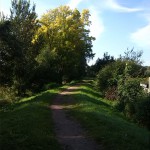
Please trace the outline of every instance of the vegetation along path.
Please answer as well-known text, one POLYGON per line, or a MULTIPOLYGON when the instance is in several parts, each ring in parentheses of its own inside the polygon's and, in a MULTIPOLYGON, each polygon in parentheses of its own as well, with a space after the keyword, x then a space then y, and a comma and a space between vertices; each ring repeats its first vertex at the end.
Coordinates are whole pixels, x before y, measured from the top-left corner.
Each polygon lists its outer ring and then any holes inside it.
POLYGON ((89 137, 85 136, 85 133, 79 124, 68 115, 66 107, 67 108, 71 108, 75 105, 73 105, 74 101, 71 97, 70 94, 75 94, 76 90, 80 87, 78 86, 71 86, 66 90, 60 93, 54 100, 52 105, 51 106, 52 111, 52 115, 54 122, 55 126, 55 130, 56 136, 59 142, 65 150, 101 150, 102 148, 102 147, 98 145, 89 137))

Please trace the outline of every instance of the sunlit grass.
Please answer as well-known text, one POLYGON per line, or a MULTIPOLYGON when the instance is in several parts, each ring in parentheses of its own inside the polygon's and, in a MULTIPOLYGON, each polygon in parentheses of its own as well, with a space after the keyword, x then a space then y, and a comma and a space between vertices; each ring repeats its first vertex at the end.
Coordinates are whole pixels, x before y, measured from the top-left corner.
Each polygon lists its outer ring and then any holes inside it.
MULTIPOLYGON (((77 89, 72 96, 75 100, 76 103, 70 107, 66 107, 69 111, 69 113, 77 119, 85 129, 88 135, 94 138, 98 143, 103 145, 105 150, 149 150, 149 141, 150 133, 147 129, 141 128, 137 125, 130 122, 120 113, 114 110, 113 106, 113 102, 101 98, 99 94, 93 88, 89 83, 81 85, 80 89, 77 89)), ((18 102, 12 105, 7 106, 0 109, 0 150, 48 150, 46 149, 55 150, 59 150, 61 149, 55 137, 53 130, 54 129, 53 122, 51 116, 51 111, 49 107, 57 94, 69 86, 63 86, 63 87, 45 91, 34 96, 27 98, 22 99, 18 102)))
POLYGON ((88 135, 92 136, 98 143, 104 145, 105 150, 149 150, 150 142, 150 132, 146 129, 138 127, 138 125, 132 123, 127 120, 123 115, 116 111, 113 107, 113 102, 100 98, 100 96, 89 84, 85 84, 78 90, 78 94, 72 95, 76 101, 76 105, 77 106, 72 109, 70 109, 70 114, 76 118, 86 130, 88 135))
POLYGON ((0 149, 3 150, 49 150, 47 149, 54 150, 60 150, 60 147, 55 138, 55 136, 53 130, 53 124, 51 116, 51 111, 49 107, 49 106, 56 95, 58 93, 62 90, 60 89, 52 89, 54 90, 49 90, 28 98, 25 98, 19 101, 19 102, 9 106, 1 108, 0 113, 0 149))

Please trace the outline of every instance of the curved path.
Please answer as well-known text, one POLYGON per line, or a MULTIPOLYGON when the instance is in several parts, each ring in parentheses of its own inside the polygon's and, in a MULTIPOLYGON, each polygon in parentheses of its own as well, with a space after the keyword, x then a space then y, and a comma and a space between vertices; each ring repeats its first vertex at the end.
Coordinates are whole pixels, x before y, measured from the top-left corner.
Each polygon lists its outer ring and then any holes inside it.
POLYGON ((85 135, 84 131, 81 127, 79 123, 78 123, 70 117, 68 116, 66 107, 67 108, 71 109, 71 108, 73 105, 74 101, 71 97, 70 95, 75 93, 79 86, 73 86, 71 87, 70 87, 66 90, 60 93, 54 100, 52 105, 51 105, 53 121, 54 121, 56 137, 59 142, 64 150, 102 150, 102 147, 97 145, 92 139, 86 136, 85 138, 85 135))

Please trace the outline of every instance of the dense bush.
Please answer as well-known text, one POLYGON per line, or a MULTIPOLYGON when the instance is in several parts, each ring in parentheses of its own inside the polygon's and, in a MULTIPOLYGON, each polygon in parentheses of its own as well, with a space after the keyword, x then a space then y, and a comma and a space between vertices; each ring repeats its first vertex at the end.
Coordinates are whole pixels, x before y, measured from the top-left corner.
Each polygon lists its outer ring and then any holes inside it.
POLYGON ((142 98, 143 94, 143 90, 141 86, 140 85, 140 80, 136 78, 130 78, 126 79, 125 77, 121 79, 120 80, 118 86, 118 100, 120 103, 120 105, 123 105, 122 110, 125 114, 126 116, 130 117, 134 115, 135 113, 135 103, 139 100, 137 99, 142 98))
POLYGON ((147 96, 147 94, 140 85, 140 82, 143 81, 143 77, 145 77, 145 67, 142 66, 140 60, 141 52, 137 53, 132 50, 131 51, 127 51, 124 56, 112 63, 106 66, 100 70, 97 76, 96 81, 96 86, 100 93, 101 91, 105 97, 110 100, 116 100, 114 103, 114 107, 121 112, 123 112, 126 117, 130 118, 130 119, 150 128, 150 120, 149 122, 150 114, 150 96, 147 96))
POLYGON ((120 75, 123 74, 125 66, 125 62, 122 62, 119 60, 106 66, 101 70, 99 72, 97 76, 95 84, 97 89, 105 95, 106 92, 107 94, 107 90, 109 94, 110 88, 111 90, 114 86, 116 89, 118 82, 117 84, 120 75))
POLYGON ((106 66, 108 67, 103 68, 99 73, 97 76, 96 83, 95 83, 98 90, 104 93, 108 88, 110 85, 110 84, 109 80, 113 77, 112 72, 110 68, 112 67, 110 66, 106 66))
MULTIPOLYGON (((110 89, 112 89, 112 87, 116 87, 116 89, 119 83, 120 79, 120 78, 127 77, 125 78, 131 77, 129 78, 143 77, 143 75, 142 66, 132 61, 124 61, 119 59, 114 62, 106 66, 100 70, 96 78, 96 84, 95 84, 98 90, 104 94, 109 95, 109 94, 106 93, 110 93, 110 89)), ((114 94, 113 92, 112 94, 114 94)), ((110 97, 112 96, 108 96, 110 97)))
POLYGON ((15 87, 1 86, 0 89, 0 107, 3 106, 7 105, 8 104, 13 103, 16 99, 17 101, 17 95, 16 97, 17 93, 17 91, 13 88, 15 87))
POLYGON ((150 95, 149 95, 147 96, 146 96, 139 100, 136 105, 136 113, 135 118, 138 123, 142 125, 147 126, 150 130, 150 95))

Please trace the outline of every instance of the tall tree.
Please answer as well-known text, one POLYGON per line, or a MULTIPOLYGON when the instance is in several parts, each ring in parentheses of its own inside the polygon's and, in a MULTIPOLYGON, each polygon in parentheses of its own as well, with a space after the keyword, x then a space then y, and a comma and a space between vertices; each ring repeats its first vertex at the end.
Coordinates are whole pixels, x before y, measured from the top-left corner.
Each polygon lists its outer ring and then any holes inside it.
MULTIPOLYGON (((8 55, 11 59, 11 67, 10 68, 11 72, 12 84, 18 89, 18 93, 20 94, 25 91, 26 88, 30 83, 35 64, 35 58, 38 53, 38 50, 32 42, 33 37, 38 27, 37 21, 36 20, 37 16, 35 12, 35 6, 34 4, 31 8, 30 3, 30 1, 24 0, 12 0, 12 5, 10 19, 9 17, 7 21, 0 26, 0 27, 3 31, 1 35, 1 43, 3 44, 3 49, 1 49, 1 54, 6 55, 4 56, 8 55), (6 46, 4 46, 5 43, 6 46)), ((10 63, 9 59, 0 59, 3 60, 3 64, 7 64, 10 63)))
POLYGON ((10 48, 10 47, 12 43, 12 38, 10 32, 10 22, 5 18, 1 18, 0 23, 0 85, 9 84, 10 84, 11 80, 12 64, 12 60, 11 62, 13 55, 13 53, 11 49, 10 48))
POLYGON ((92 51, 92 42, 94 39, 93 37, 89 36, 89 32, 90 32, 88 28, 90 25, 89 17, 90 15, 88 10, 83 10, 82 14, 76 9, 72 10, 67 6, 61 6, 55 9, 51 10, 50 10, 42 16, 40 20, 41 26, 36 36, 35 35, 35 39, 36 41, 36 37, 42 34, 45 38, 45 48, 42 53, 46 51, 49 51, 46 53, 52 56, 54 61, 56 63, 50 66, 56 71, 59 77, 61 83, 63 77, 70 79, 82 76, 83 75, 85 71, 86 63, 87 59, 91 59, 94 55, 92 51))

